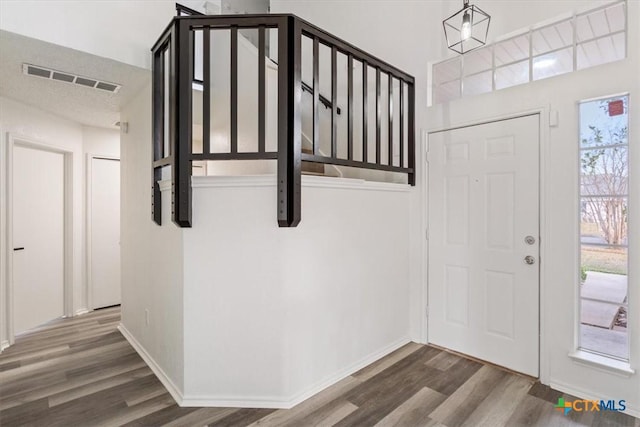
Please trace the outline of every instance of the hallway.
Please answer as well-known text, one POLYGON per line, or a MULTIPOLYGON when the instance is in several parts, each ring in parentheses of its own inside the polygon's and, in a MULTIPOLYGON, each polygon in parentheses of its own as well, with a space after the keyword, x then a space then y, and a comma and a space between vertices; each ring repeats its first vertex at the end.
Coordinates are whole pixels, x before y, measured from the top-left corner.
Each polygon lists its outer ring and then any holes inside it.
POLYGON ((338 425, 343 426, 389 426, 394 425, 419 426, 564 426, 568 425, 601 426, 640 426, 639 420, 616 412, 571 412, 566 416, 553 407, 562 394, 522 376, 517 375, 428 346, 410 343, 384 358, 370 365, 290 410, 219 408, 180 408, 116 328, 120 319, 120 307, 113 307, 71 319, 55 320, 17 338, 15 344, 0 355, 0 422, 3 427, 23 425, 73 426, 163 426, 240 426, 255 425, 278 426, 338 425))

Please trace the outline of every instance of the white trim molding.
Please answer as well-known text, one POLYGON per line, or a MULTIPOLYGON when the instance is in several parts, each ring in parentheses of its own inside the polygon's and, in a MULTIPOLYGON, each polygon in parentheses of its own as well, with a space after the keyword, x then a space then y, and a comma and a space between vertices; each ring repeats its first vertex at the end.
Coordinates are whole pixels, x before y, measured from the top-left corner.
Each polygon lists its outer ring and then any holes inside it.
POLYGON ((597 370, 609 373, 613 373, 622 377, 629 377, 635 374, 635 370, 631 368, 630 363, 617 360, 610 357, 604 356, 581 350, 577 350, 567 355, 577 363, 590 367, 597 370))
MULTIPOLYGON (((537 116, 539 120, 539 139, 538 144, 539 166, 538 172, 539 198, 538 202, 539 218, 539 233, 540 239, 539 256, 541 260, 546 258, 548 253, 548 223, 546 215, 548 205, 547 198, 548 190, 547 186, 551 185, 546 177, 549 158, 549 113, 550 107, 536 107, 531 109, 492 116, 472 119, 472 120, 440 126, 429 130, 424 131, 425 156, 424 183, 425 187, 423 191, 423 218, 427 218, 424 227, 424 231, 429 224, 428 215, 429 197, 428 162, 429 136, 432 134, 509 120, 532 116, 537 116)), ((539 340, 538 345, 539 379, 542 384, 549 384, 549 353, 547 341, 547 327, 545 318, 547 287, 548 280, 546 276, 547 272, 547 265, 541 262, 539 273, 539 340)), ((429 263, 428 258, 429 245, 427 238, 423 242, 424 263, 423 270, 424 301, 423 310, 429 305, 428 296, 429 283, 428 274, 429 263)), ((424 335, 425 339, 424 344, 428 343, 428 319, 425 315, 426 320, 422 322, 425 329, 424 335)))
POLYGON ((88 312, 94 310, 93 299, 92 268, 92 202, 92 164, 94 159, 102 159, 120 161, 120 157, 88 153, 86 154, 85 173, 85 249, 85 265, 86 279, 85 304, 84 312, 88 312))
POLYGON ((316 394, 398 349, 411 341, 408 336, 402 338, 369 355, 298 393, 288 398, 279 398, 275 396, 267 397, 247 396, 205 396, 185 394, 171 379, 162 368, 127 329, 121 322, 117 328, 145 362, 169 392, 178 405, 182 407, 230 407, 255 408, 290 409, 316 394))
POLYGON ((290 409, 318 393, 396 350, 410 342, 410 338, 406 336, 377 351, 374 352, 358 361, 328 377, 312 385, 306 389, 287 398, 282 399, 274 396, 270 397, 218 396, 206 396, 184 395, 182 400, 179 402, 179 406, 186 407, 230 407, 253 408, 290 409))
POLYGON ((15 335, 13 317, 13 251, 8 249, 13 247, 13 150, 15 146, 25 147, 64 155, 64 288, 64 304, 63 313, 65 317, 71 317, 75 314, 73 304, 74 298, 73 261, 74 245, 73 202, 74 198, 73 187, 73 175, 74 155, 71 150, 23 136, 7 132, 6 137, 6 203, 6 241, 5 245, 6 271, 6 276, 3 288, 5 297, 4 304, 4 312, 7 331, 7 340, 11 346, 15 340, 15 335))
MULTIPOLYGON (((302 187, 312 187, 342 189, 377 191, 410 192, 412 187, 407 184, 386 182, 368 181, 361 179, 329 177, 324 176, 302 175, 302 187)), ((229 188, 240 187, 263 187, 276 186, 276 175, 250 175, 248 176, 196 176, 192 177, 192 188, 198 188, 221 187, 229 188)), ((171 180, 163 180, 159 182, 161 190, 171 189, 171 180)))

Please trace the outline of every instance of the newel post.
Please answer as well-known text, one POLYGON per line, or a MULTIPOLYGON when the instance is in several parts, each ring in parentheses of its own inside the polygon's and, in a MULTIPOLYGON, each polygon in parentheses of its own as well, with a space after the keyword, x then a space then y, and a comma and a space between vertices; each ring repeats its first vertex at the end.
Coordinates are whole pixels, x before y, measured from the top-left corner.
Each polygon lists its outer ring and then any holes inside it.
POLYGON ((278 149, 277 172, 277 210, 278 226, 283 227, 294 227, 298 225, 301 219, 301 112, 300 108, 302 91, 301 86, 301 28, 299 20, 292 16, 285 16, 278 26, 278 149))
POLYGON ((175 18, 174 25, 175 38, 170 61, 170 136, 173 158, 171 174, 172 178, 172 221, 181 227, 191 227, 192 215, 191 163, 192 143, 192 90, 193 68, 192 54, 193 48, 193 38, 190 32, 189 23, 186 19, 175 18))

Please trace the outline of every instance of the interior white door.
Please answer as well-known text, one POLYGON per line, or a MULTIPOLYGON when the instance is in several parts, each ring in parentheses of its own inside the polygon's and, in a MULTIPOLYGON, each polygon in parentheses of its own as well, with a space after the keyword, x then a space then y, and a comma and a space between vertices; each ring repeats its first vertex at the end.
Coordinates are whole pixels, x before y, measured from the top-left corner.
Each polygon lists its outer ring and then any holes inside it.
POLYGON ((13 149, 12 195, 13 203, 12 217, 13 221, 13 310, 14 333, 18 334, 53 319, 63 316, 64 310, 64 154, 57 153, 15 145, 13 149))
POLYGON ((536 377, 539 371, 539 115, 527 116, 430 134, 428 144, 429 255, 428 284, 429 312, 428 324, 429 342, 536 377))
POLYGON ((92 157, 91 163, 90 234, 91 255, 90 264, 90 280, 92 292, 91 300, 93 308, 97 308, 120 304, 121 300, 120 279, 120 164, 119 160, 92 157))

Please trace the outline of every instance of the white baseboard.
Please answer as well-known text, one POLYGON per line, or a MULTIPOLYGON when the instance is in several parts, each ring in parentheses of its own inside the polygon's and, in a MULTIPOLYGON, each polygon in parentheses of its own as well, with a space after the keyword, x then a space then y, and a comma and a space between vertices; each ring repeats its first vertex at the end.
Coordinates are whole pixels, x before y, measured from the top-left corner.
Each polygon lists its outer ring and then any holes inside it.
POLYGON ((404 337, 385 347, 368 355, 357 362, 339 371, 325 379, 309 387, 305 390, 287 399, 272 397, 220 396, 208 396, 186 395, 179 389, 121 322, 118 329, 167 389, 179 406, 184 407, 231 407, 254 408, 289 409, 352 374, 394 351, 411 341, 409 337, 404 337))
MULTIPOLYGON (((592 400, 596 400, 598 401, 603 400, 603 397, 598 395, 592 391, 583 389, 570 385, 560 382, 551 381, 549 384, 550 387, 554 389, 580 398, 581 399, 592 400)), ((635 407, 631 406, 627 402, 625 411, 620 411, 636 418, 640 418, 640 408, 635 407)))
POLYGON ((81 308, 77 310, 76 311, 74 315, 75 316, 83 315, 93 311, 87 308, 81 308))
POLYGON ((2 340, 0 343, 0 352, 4 351, 4 350, 10 346, 10 344, 8 340, 2 340))
POLYGON ((171 395, 179 406, 185 406, 183 403, 183 396, 181 391, 166 374, 163 370, 147 352, 144 348, 126 328, 121 322, 117 328, 154 373, 171 395))
POLYGON ((410 342, 409 336, 400 339, 389 345, 379 350, 374 352, 355 363, 312 385, 305 390, 287 399, 275 397, 268 397, 216 396, 202 396, 184 395, 182 400, 179 406, 194 407, 228 407, 261 408, 289 409, 363 368, 410 342))

